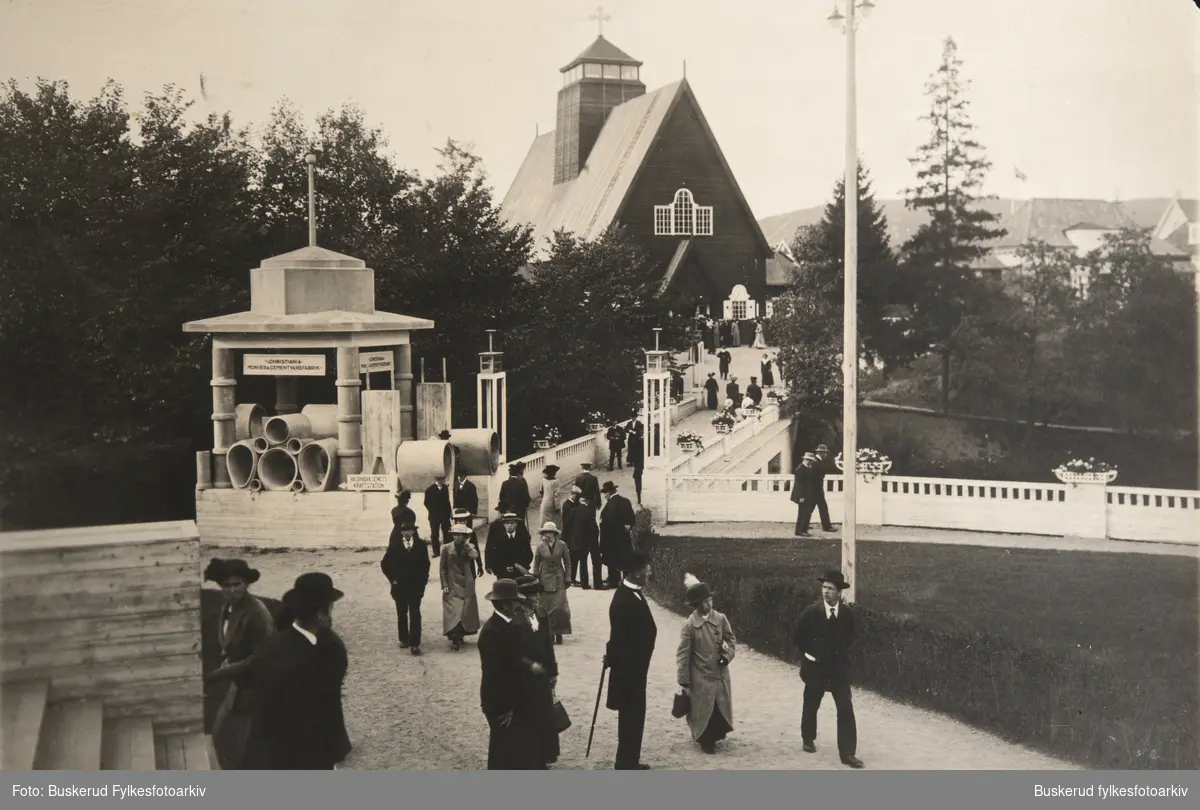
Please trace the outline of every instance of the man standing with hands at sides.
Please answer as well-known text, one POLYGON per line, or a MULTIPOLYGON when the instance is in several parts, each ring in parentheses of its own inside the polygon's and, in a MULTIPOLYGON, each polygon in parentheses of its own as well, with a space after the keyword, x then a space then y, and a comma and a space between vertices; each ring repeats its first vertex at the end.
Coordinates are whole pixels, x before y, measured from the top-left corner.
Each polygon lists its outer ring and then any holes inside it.
POLYGON ((816 461, 816 457, 811 453, 805 453, 801 463, 795 470, 790 498, 793 503, 797 504, 798 510, 794 534, 798 537, 807 537, 812 513, 815 506, 815 498, 813 490, 813 465, 816 461))
POLYGON ((433 557, 438 557, 440 553, 441 538, 450 543, 451 511, 450 494, 444 475, 436 475, 435 483, 426 490, 424 498, 424 505, 427 511, 433 557))
POLYGON ((530 677, 546 676, 545 666, 524 656, 526 627, 515 619, 519 603, 527 601, 513 579, 503 578, 495 580, 492 591, 484 597, 493 604, 494 613, 481 630, 478 643, 482 671, 480 687, 481 707, 490 727, 487 770, 531 770, 546 769, 538 729, 526 684, 530 677))
POLYGON ((608 569, 608 587, 614 588, 618 586, 621 570, 634 548, 633 531, 635 524, 635 513, 630 500, 616 493, 618 488, 612 481, 606 481, 602 490, 605 500, 600 512, 599 531, 599 545, 601 560, 608 569))
POLYGON ((832 570, 817 579, 821 583, 822 597, 820 601, 807 607, 800 615, 794 635, 795 644, 803 656, 800 671, 804 685, 801 731, 804 752, 814 753, 817 733, 817 714, 825 692, 831 692, 837 709, 837 742, 841 763, 856 769, 863 768, 863 762, 856 757, 857 733, 850 688, 848 650, 855 638, 855 619, 853 610, 841 601, 841 591, 850 587, 841 571, 832 570))
POLYGON ((828 505, 826 499, 826 491, 824 481, 828 471, 826 464, 828 456, 828 447, 824 444, 819 444, 814 454, 816 460, 812 469, 812 491, 815 507, 818 511, 823 531, 828 532, 833 531, 828 505))
POLYGON ((424 542, 416 536, 415 526, 410 522, 400 526, 401 536, 399 541, 390 543, 381 562, 381 569, 389 581, 397 615, 397 633, 400 649, 409 648, 413 657, 422 655, 420 647, 422 626, 421 615, 421 603, 429 578, 431 566, 430 558, 424 542))
POLYGON ((623 583, 616 591, 609 609, 610 635, 603 663, 610 669, 607 708, 618 712, 618 743, 614 766, 615 770, 648 770, 650 766, 640 762, 646 713, 648 672, 657 634, 656 624, 642 588, 649 574, 649 558, 643 551, 633 551, 624 562, 626 569, 623 583))

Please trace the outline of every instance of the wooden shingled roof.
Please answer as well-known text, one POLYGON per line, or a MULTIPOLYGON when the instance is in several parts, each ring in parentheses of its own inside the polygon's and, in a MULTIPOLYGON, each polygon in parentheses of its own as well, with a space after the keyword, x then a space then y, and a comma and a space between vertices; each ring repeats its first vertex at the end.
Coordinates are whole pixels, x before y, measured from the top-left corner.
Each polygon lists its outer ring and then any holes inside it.
MULTIPOLYGON (((501 205, 501 217, 511 225, 532 225, 536 259, 545 259, 555 231, 564 230, 584 240, 597 239, 619 217, 647 157, 658 143, 663 126, 682 99, 687 98, 692 103, 705 136, 709 139, 732 184, 739 201, 751 223, 756 221, 719 147, 687 81, 683 79, 630 100, 613 108, 578 177, 565 183, 554 184, 555 132, 546 133, 536 138, 501 205)), ((770 253, 771 248, 759 230, 763 252, 770 253)))
POLYGON ((566 71, 585 61, 636 66, 644 64, 630 56, 600 35, 592 44, 560 71, 566 71))

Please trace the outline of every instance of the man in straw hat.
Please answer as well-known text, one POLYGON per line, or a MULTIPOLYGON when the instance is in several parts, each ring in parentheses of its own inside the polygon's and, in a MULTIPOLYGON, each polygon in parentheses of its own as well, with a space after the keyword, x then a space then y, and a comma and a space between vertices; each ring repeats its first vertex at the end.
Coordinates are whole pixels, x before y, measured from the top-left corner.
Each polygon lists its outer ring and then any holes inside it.
POLYGON ((485 548, 485 571, 499 577, 512 578, 514 572, 513 565, 518 564, 527 567, 531 564, 533 559, 532 540, 528 530, 519 518, 517 513, 507 512, 501 515, 501 521, 490 525, 485 548))
POLYGON ((826 499, 825 478, 828 472, 827 461, 829 453, 828 448, 825 444, 819 444, 814 453, 815 461, 812 472, 813 490, 815 505, 821 520, 822 530, 826 532, 832 532, 833 528, 830 518, 829 509, 826 499))
POLYGON ((631 503, 627 498, 618 494, 618 487, 613 481, 606 481, 601 491, 605 499, 600 515, 599 531, 600 539, 600 552, 604 564, 608 569, 608 587, 617 587, 621 570, 625 567, 627 558, 634 548, 633 531, 635 523, 635 513, 631 503))
POLYGON ((863 762, 856 757, 857 731, 851 696, 848 651, 855 638, 855 619, 853 609, 841 601, 841 592, 850 586, 841 571, 832 570, 817 578, 821 585, 822 599, 802 610, 794 634, 794 642, 803 656, 800 671, 804 684, 801 732, 804 752, 814 753, 817 733, 817 713, 825 692, 831 692, 837 709, 837 742, 841 762, 853 768, 863 768, 863 762))
POLYGON ((647 770, 650 766, 640 762, 647 704, 646 698, 648 671, 656 640, 657 629, 647 598, 642 589, 649 575, 649 558, 644 552, 634 551, 628 556, 624 580, 615 593, 609 610, 610 634, 603 663, 610 669, 607 708, 618 712, 618 743, 614 766, 618 770, 647 770))
POLYGON ((807 537, 812 514, 815 507, 815 497, 813 477, 813 469, 817 459, 813 453, 805 453, 800 464, 795 468, 790 499, 798 508, 794 534, 799 537, 807 537))
POLYGON ((733 728, 732 691, 728 666, 736 652, 736 638, 727 617, 713 609, 713 594, 708 585, 689 573, 685 574, 686 602, 694 610, 684 621, 676 659, 678 683, 684 693, 689 695, 690 703, 687 719, 693 739, 708 754, 715 753, 715 744, 724 739, 733 728))
POLYGON ((527 681, 530 677, 547 677, 545 667, 525 654, 529 627, 517 619, 518 605, 527 601, 512 578, 496 579, 491 592, 484 597, 492 603, 494 612, 481 630, 478 643, 482 671, 480 687, 481 707, 490 727, 487 770, 530 770, 545 769, 546 764, 527 681))
POLYGON ((452 530, 455 525, 464 526, 470 530, 470 536, 469 541, 476 551, 476 555, 473 561, 477 576, 482 577, 484 572, 482 556, 479 548, 477 535, 474 527, 475 515, 471 512, 464 508, 455 508, 452 513, 452 530))
POLYGON ((348 665, 346 648, 332 628, 332 605, 344 596, 326 573, 314 572, 300 575, 282 600, 284 612, 291 623, 272 636, 254 662, 253 675, 257 693, 254 715, 247 745, 246 768, 258 770, 330 770, 345 759, 352 747, 345 727, 341 692, 348 665))
POLYGON ((480 624, 475 583, 478 552, 469 540, 474 536, 472 529, 460 524, 454 524, 450 529, 452 541, 443 551, 439 567, 442 595, 443 631, 451 643, 452 650, 456 651, 461 648, 464 638, 479 632, 480 624))

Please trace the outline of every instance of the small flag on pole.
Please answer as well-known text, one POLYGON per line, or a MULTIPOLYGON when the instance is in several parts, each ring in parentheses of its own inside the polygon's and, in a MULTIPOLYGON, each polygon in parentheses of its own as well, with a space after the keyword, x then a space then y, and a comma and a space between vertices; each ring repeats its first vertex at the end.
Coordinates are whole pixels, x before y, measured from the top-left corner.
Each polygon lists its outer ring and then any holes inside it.
POLYGON ((1014 166, 1014 173, 1016 178, 1021 181, 1027 181, 1027 176, 1018 168, 1014 166))

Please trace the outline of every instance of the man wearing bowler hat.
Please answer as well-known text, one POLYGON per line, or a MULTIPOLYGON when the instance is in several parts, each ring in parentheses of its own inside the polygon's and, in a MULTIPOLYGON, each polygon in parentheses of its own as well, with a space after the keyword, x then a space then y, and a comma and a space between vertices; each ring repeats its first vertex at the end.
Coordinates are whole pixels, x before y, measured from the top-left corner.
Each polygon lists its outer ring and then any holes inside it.
POLYGON ((811 475, 813 487, 814 504, 819 514, 823 531, 832 532, 833 528, 826 499, 825 478, 828 472, 827 460, 829 454, 828 447, 824 444, 819 444, 814 452, 815 460, 811 475))
POLYGON ((527 601, 512 578, 496 579, 491 592, 484 596, 493 604, 494 612, 480 632, 478 643, 482 671, 480 689, 481 707, 490 727, 487 770, 532 770, 545 769, 546 763, 528 685, 530 678, 549 677, 544 666, 525 655, 529 642, 525 635, 532 632, 517 616, 518 606, 527 601))
POLYGON ((863 762, 856 757, 857 733, 850 687, 849 648, 855 638, 855 620, 853 610, 841 601, 841 591, 850 587, 841 571, 832 570, 817 578, 821 585, 822 599, 802 610, 794 634, 794 641, 802 656, 800 675, 804 683, 801 733, 804 752, 814 753, 817 733, 817 713, 825 693, 831 693, 837 709, 837 742, 841 762, 852 768, 863 768, 863 762))
POLYGON ((812 514, 815 507, 815 498, 813 478, 816 459, 814 453, 805 453, 800 464, 795 469, 790 497, 791 501, 797 505, 797 517, 794 533, 796 537, 807 537, 812 514))
POLYGON ((352 748, 345 726, 342 702, 342 686, 348 667, 347 649, 332 628, 332 607, 345 594, 334 587, 328 573, 303 573, 283 597, 283 611, 292 623, 273 635, 256 658, 253 673, 257 696, 246 756, 246 768, 257 770, 330 770, 343 761, 352 748))
POLYGON ((413 656, 420 656, 422 652, 420 648, 422 633, 421 603, 430 577, 431 562, 424 541, 417 536, 413 523, 406 523, 401 526, 401 536, 398 541, 390 543, 379 565, 390 584, 390 595, 395 605, 397 620, 397 639, 401 649, 408 648, 413 656))
POLYGON ((601 558, 608 571, 608 587, 617 587, 621 570, 625 568, 627 558, 634 548, 633 531, 635 523, 635 513, 630 501, 617 493, 618 487, 613 481, 606 481, 601 491, 604 497, 604 503, 600 513, 599 528, 599 546, 601 558))
POLYGON ((528 530, 517 514, 512 511, 501 514, 501 521, 490 525, 485 548, 485 571, 501 578, 512 578, 514 574, 514 565, 519 564, 528 568, 533 561, 532 539, 528 530))
POLYGON ((618 743, 614 766, 618 770, 647 770, 650 766, 640 762, 647 704, 647 687, 648 671, 656 640, 657 628, 646 596, 642 589, 649 575, 649 558, 643 551, 633 551, 627 558, 624 580, 614 594, 609 610, 610 637, 606 647, 604 663, 610 669, 607 708, 618 711, 618 743))

